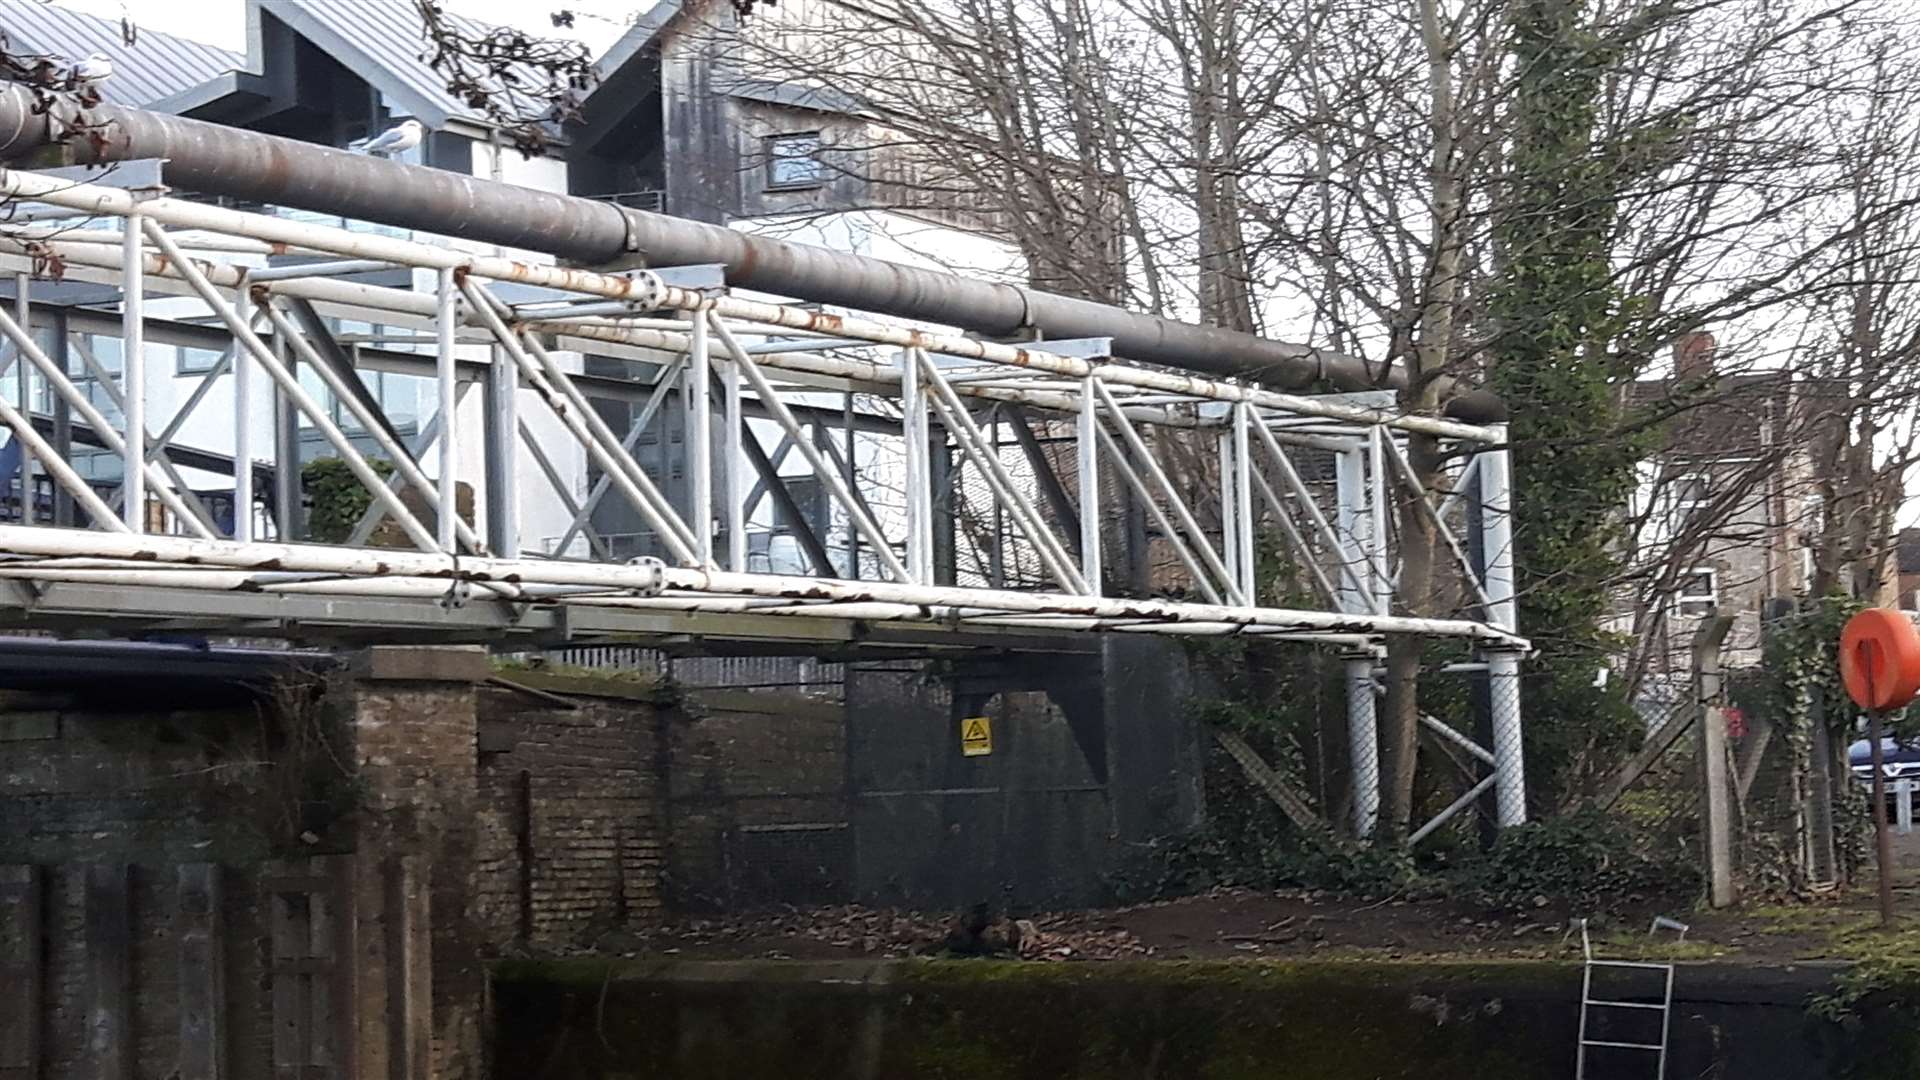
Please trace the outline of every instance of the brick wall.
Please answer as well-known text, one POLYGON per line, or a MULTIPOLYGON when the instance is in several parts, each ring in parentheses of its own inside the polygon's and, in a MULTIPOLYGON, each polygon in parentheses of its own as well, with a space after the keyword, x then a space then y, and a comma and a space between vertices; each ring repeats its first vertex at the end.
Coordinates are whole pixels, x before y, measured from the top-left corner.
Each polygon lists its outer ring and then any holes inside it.
POLYGON ((306 1080, 350 1075, 463 1080, 485 1076, 486 962, 510 949, 580 947, 623 919, 657 916, 662 896, 655 732, 661 715, 650 691, 593 689, 564 701, 479 686, 491 673, 485 654, 466 650, 376 650, 304 695, 276 688, 250 694, 211 684, 169 698, 102 680, 58 692, 0 692, 0 978, 24 990, 0 997, 0 1076, 18 1070, 39 1080, 108 1076, 157 1080, 208 1073, 201 1065, 217 1056, 229 1077, 272 1076, 297 1066, 306 1080))
MULTIPOLYGON (((258 708, 252 702, 175 699, 151 692, 133 700, 95 688, 0 693, 0 865, 17 885, 0 904, 0 922, 12 926, 0 963, 13 992, 0 996, 0 1066, 22 1067, 34 1041, 45 1077, 91 1076, 102 1052, 90 1023, 124 991, 138 998, 116 1024, 126 1075, 142 1080, 174 1076, 181 1057, 181 993, 195 978, 220 981, 241 1000, 263 994, 267 983, 259 893, 244 877, 225 890, 217 917, 236 937, 216 973, 199 968, 183 979, 180 961, 183 928, 192 916, 183 906, 177 867, 184 864, 254 865, 267 856, 273 834, 295 812, 269 782, 258 708), (22 940, 30 921, 39 923, 36 942, 22 940), (116 972, 134 982, 115 986, 116 972)), ((259 1011, 236 1010, 222 1040, 231 1075, 270 1074, 271 1031, 259 1011)))
POLYGON ((657 774, 658 691, 648 684, 599 679, 574 680, 515 674, 515 680, 568 692, 564 701, 493 687, 480 698, 479 780, 483 805, 472 901, 491 938, 550 949, 584 947, 624 920, 652 920, 661 915, 663 844, 657 774))
POLYGON ((670 720, 667 753, 671 901, 675 907, 695 910, 744 906, 767 902, 829 901, 849 898, 852 886, 844 709, 838 701, 799 693, 689 690, 684 713, 670 720))

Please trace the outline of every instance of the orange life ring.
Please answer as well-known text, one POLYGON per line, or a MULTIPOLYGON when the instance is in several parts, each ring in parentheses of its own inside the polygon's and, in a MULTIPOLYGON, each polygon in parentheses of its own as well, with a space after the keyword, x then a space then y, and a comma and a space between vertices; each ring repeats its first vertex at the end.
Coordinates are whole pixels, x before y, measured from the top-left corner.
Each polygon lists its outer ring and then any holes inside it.
POLYGON ((1920 633, 1906 615, 1888 608, 1870 608, 1851 617, 1842 633, 1839 654, 1840 673, 1849 694, 1861 708, 1880 710, 1897 709, 1909 703, 1920 691, 1920 633))

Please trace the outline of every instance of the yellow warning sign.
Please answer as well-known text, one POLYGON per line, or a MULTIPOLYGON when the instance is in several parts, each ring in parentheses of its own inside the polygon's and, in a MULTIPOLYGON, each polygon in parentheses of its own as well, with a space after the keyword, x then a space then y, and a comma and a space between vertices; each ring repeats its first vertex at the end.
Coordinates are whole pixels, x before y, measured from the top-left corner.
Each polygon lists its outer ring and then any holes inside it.
POLYGON ((992 739, 990 719, 984 716, 965 718, 961 720, 961 739, 963 756, 985 756, 992 754, 992 739))

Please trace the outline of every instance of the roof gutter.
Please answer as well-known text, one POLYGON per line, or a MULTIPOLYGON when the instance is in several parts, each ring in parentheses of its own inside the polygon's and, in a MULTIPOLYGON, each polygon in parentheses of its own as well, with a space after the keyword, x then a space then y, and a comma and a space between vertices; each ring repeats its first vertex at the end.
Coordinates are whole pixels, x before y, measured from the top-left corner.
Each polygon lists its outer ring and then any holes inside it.
MULTIPOLYGON (((184 190, 250 199, 548 254, 594 267, 624 262, 655 266, 721 264, 731 285, 809 301, 958 327, 987 337, 1110 338, 1115 356, 1301 391, 1321 385, 1351 391, 1405 383, 1403 370, 1381 371, 1357 357, 1141 313, 1076 298, 894 263, 576 197, 530 189, 171 115, 109 105, 86 109, 58 94, 45 109, 25 87, 0 89, 0 160, 17 160, 62 143, 78 165, 162 157, 170 185, 184 190)), ((1482 391, 1454 393, 1450 379, 1441 389, 1449 415, 1475 423, 1498 421, 1504 413, 1496 399, 1482 391)))

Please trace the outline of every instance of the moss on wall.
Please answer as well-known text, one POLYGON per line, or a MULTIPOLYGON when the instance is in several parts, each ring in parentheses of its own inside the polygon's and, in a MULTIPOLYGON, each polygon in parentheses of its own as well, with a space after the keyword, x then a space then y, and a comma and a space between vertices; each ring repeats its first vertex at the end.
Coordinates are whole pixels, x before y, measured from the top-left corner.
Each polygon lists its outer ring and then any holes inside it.
MULTIPOLYGON (((1241 1080, 1389 1080, 1559 1080, 1572 1077, 1581 973, 1577 965, 1531 962, 1121 962, 1054 965, 996 961, 674 962, 622 961, 513 962, 496 969, 498 1074, 613 1080, 642 1076, 771 1080, 933 1078, 937 1080, 1241 1080)), ((1860 986, 1842 1011, 1809 1009, 1809 1001, 1836 988, 1832 970, 1694 965, 1679 969, 1667 1075, 1868 1080, 1914 1076, 1920 1069, 1920 980, 1860 986)), ((1629 1062, 1616 1062, 1622 1075, 1651 1075, 1629 1062)))
POLYGON ((930 961, 883 964, 642 964, 623 969, 592 963, 514 965, 498 973, 502 1073, 547 1075, 797 1078, 823 1077, 1035 1078, 1196 1077, 1223 1080, 1281 1075, 1339 1078, 1549 1076, 1566 1060, 1574 1029, 1560 1004, 1575 992, 1577 970, 1546 965, 1156 963, 1079 965, 930 961))

